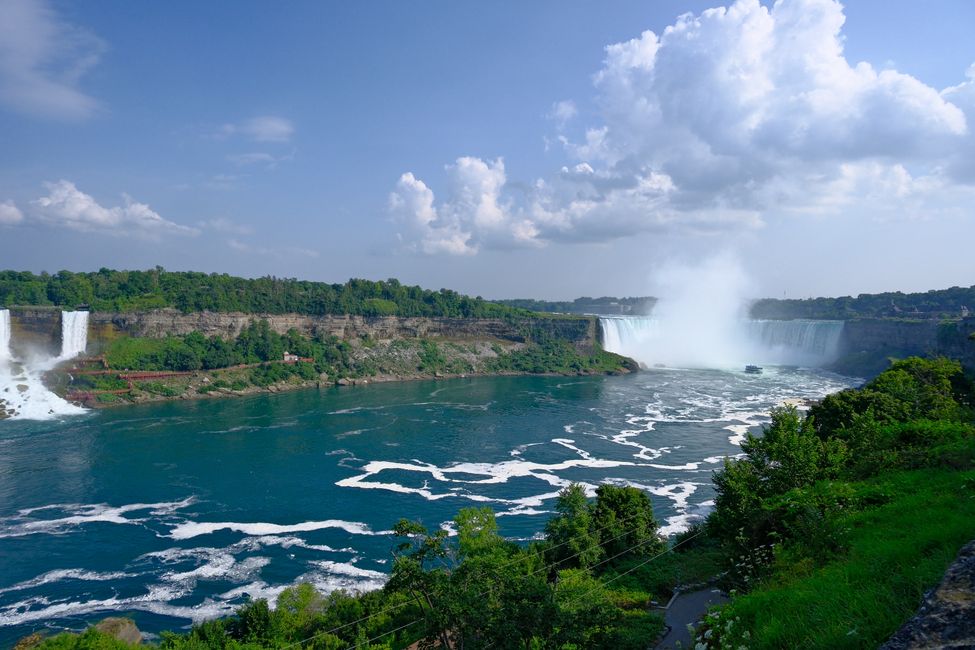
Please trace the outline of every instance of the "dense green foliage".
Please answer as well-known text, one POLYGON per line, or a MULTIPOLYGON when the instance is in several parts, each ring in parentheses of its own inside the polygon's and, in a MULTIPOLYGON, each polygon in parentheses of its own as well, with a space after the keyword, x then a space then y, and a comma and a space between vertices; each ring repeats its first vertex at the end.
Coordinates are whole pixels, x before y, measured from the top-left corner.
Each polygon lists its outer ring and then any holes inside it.
MULTIPOLYGON (((355 354, 351 344, 331 335, 304 336, 295 329, 282 335, 275 332, 265 320, 254 320, 233 341, 217 336, 206 337, 200 332, 157 339, 120 337, 111 342, 105 350, 105 360, 111 368, 121 371, 163 371, 167 372, 210 371, 260 364, 246 369, 246 386, 252 385, 264 387, 290 379, 313 380, 323 373, 332 378, 361 378, 383 373, 462 374, 474 372, 492 373, 565 374, 617 372, 629 366, 629 360, 598 349, 586 355, 566 341, 534 333, 527 334, 541 338, 539 343, 532 342, 510 351, 495 344, 493 358, 485 359, 481 367, 476 368, 460 354, 448 358, 448 351, 470 352, 457 343, 425 339, 393 341, 384 356, 403 360, 415 351, 417 362, 413 367, 405 367, 402 361, 394 367, 384 363, 383 355, 355 354), (285 364, 281 362, 285 351, 311 361, 285 364)), ((108 375, 80 375, 74 379, 73 388, 87 390, 107 390, 124 389, 128 383, 108 375)), ((233 387, 225 382, 206 385, 199 392, 233 387)), ((143 382, 139 387, 157 395, 168 395, 143 382)), ((360 342, 361 347, 371 351, 377 343, 367 339, 360 342)))
POLYGON ((715 478, 717 506, 705 524, 708 535, 724 546, 730 585, 746 593, 711 620, 706 647, 808 648, 875 647, 915 610, 925 589, 933 584, 962 544, 975 536, 975 417, 972 409, 975 390, 955 361, 913 358, 897 362, 862 388, 830 395, 803 417, 793 408, 778 410, 762 437, 749 436, 742 446, 744 458, 728 461, 715 478))
POLYGON ((353 278, 343 285, 269 277, 246 279, 223 274, 208 274, 196 272, 170 272, 158 267, 146 271, 117 271, 103 268, 97 272, 85 273, 59 272, 55 274, 8 271, 0 271, 0 306, 55 306, 69 308, 85 305, 100 311, 135 311, 164 308, 174 308, 186 312, 208 311, 265 314, 297 313, 315 315, 331 314, 422 316, 478 318, 502 318, 528 315, 526 311, 462 295, 450 290, 431 291, 415 286, 404 286, 394 279, 377 282, 353 278))
MULTIPOLYGON (((600 486, 595 502, 588 501, 581 486, 573 484, 560 493, 556 531, 545 540, 522 547, 499 536, 494 514, 490 509, 463 509, 455 518, 456 538, 449 537, 444 529, 430 531, 419 523, 403 519, 393 528, 398 540, 390 579, 382 590, 354 596, 338 592, 323 596, 306 583, 284 590, 273 609, 262 599, 241 607, 232 618, 195 625, 187 634, 164 633, 159 647, 174 650, 193 650, 303 647, 328 649, 363 648, 403 648, 414 642, 468 650, 485 649, 604 648, 618 650, 643 650, 662 630, 662 619, 646 610, 650 594, 635 588, 614 589, 609 586, 622 563, 644 561, 661 548, 647 495, 632 487, 600 486), (600 554, 587 556, 587 548, 600 554)), ((59 635, 43 642, 41 649, 124 648, 106 640, 104 645, 91 645, 98 633, 88 632, 83 635, 59 635)))
POLYGON ((753 318, 783 319, 806 318, 812 319, 897 318, 909 318, 913 317, 930 318, 958 317, 964 306, 975 312, 975 286, 966 288, 960 287, 916 293, 891 292, 875 294, 860 294, 855 297, 847 296, 832 298, 786 299, 761 299, 752 304, 751 313, 753 318))
POLYGON ((111 342, 105 351, 105 358, 111 368, 147 371, 183 371, 220 369, 238 365, 282 360, 285 351, 303 358, 313 358, 315 367, 321 372, 349 371, 349 344, 329 335, 307 337, 293 329, 282 335, 272 330, 266 320, 255 320, 242 330, 236 339, 229 341, 217 335, 208 337, 197 331, 183 336, 170 336, 158 339, 121 337, 111 342))
POLYGON ((581 297, 571 301, 548 301, 529 299, 510 299, 494 301, 500 304, 515 308, 528 310, 536 312, 545 312, 571 314, 608 314, 616 315, 623 314, 642 315, 650 313, 658 299, 651 297, 626 297, 622 298, 610 297, 581 297))

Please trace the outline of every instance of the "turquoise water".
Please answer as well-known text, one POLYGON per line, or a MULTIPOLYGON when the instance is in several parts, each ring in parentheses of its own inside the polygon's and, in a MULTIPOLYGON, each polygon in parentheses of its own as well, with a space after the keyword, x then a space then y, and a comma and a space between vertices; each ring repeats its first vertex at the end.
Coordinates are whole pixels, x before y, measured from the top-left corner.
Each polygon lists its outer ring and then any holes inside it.
POLYGON ((86 623, 119 611, 132 615, 145 632, 183 628, 193 621, 226 614, 248 597, 273 597, 289 584, 304 579, 324 588, 369 589, 383 585, 393 542, 386 532, 401 517, 417 518, 430 527, 445 525, 461 507, 488 505, 497 510, 503 535, 525 541, 541 532, 557 491, 568 482, 631 484, 648 491, 666 532, 675 532, 706 513, 714 498, 709 478, 724 456, 739 453, 738 443, 746 430, 758 431, 768 409, 791 397, 817 397, 851 384, 847 378, 812 370, 774 369, 758 376, 721 371, 656 369, 628 376, 580 378, 505 377, 347 387, 230 399, 170 402, 94 412, 50 422, 0 422, 0 645, 6 646, 34 629, 82 629, 86 623))

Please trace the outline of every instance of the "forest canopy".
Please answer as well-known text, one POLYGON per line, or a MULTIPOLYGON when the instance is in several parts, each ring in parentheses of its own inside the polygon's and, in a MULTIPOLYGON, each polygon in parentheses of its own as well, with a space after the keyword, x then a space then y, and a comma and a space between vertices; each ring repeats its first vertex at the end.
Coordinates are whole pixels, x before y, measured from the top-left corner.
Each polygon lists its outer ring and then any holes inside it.
POLYGON ((11 271, 0 271, 0 306, 51 306, 73 309, 83 305, 98 311, 136 311, 166 308, 174 308, 186 313, 204 311, 264 314, 298 313, 310 315, 343 314, 370 316, 428 316, 478 318, 514 317, 528 315, 528 311, 489 302, 479 297, 469 297, 447 289, 436 291, 405 285, 394 279, 379 282, 353 278, 342 285, 273 277, 249 279, 222 274, 209 274, 198 272, 173 272, 157 267, 147 271, 119 271, 103 268, 96 272, 78 273, 63 271, 54 274, 11 271))

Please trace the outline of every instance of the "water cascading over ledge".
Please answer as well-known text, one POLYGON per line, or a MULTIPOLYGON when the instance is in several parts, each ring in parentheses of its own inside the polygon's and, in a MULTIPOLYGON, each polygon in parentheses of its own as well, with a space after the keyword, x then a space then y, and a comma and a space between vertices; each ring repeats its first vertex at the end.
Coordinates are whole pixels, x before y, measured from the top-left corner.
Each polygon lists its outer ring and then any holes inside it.
POLYGON ((61 322, 62 340, 61 351, 58 360, 67 360, 84 353, 87 347, 88 311, 66 311, 61 314, 61 322))
POLYGON ((684 323, 669 323, 650 316, 631 317, 621 316, 599 317, 603 344, 606 350, 631 357, 647 367, 657 364, 679 367, 739 368, 747 364, 790 365, 817 367, 827 365, 837 358, 844 322, 821 320, 751 320, 727 322, 701 320, 691 325, 684 323))
POLYGON ((0 419, 48 420, 61 416, 84 413, 85 409, 71 404, 47 389, 43 381, 44 373, 60 363, 83 353, 87 345, 88 312, 62 312, 61 319, 62 340, 60 354, 56 356, 49 354, 25 354, 21 357, 14 354, 11 345, 12 333, 9 309, 0 310, 0 419))

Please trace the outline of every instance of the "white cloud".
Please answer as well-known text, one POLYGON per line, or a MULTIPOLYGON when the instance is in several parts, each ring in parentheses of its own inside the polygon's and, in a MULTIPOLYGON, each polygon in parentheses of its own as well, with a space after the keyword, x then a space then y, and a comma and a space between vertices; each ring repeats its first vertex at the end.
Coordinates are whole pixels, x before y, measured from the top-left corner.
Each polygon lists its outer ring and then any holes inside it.
POLYGON ((14 225, 22 222, 24 218, 22 212, 13 201, 7 200, 9 201, 0 202, 0 225, 14 225))
POLYGON ((220 137, 227 137, 237 135, 241 135, 258 142, 279 143, 290 141, 295 129, 291 121, 283 117, 266 115, 256 117, 237 123, 223 124, 217 134, 220 137))
POLYGON ((410 248, 428 254, 445 253, 457 255, 475 254, 483 247, 509 247, 535 244, 538 233, 536 226, 512 207, 511 203, 501 196, 506 183, 506 175, 503 160, 486 161, 472 157, 461 157, 452 165, 446 167, 449 189, 447 198, 436 207, 434 193, 410 172, 402 175, 389 200, 390 209, 399 225, 406 228, 400 235, 410 248))
POLYGON ((83 29, 63 22, 45 0, 3 0, 0 4, 0 102, 8 108, 32 116, 71 120, 87 118, 93 114, 99 106, 97 101, 79 89, 79 84, 85 73, 97 64, 105 46, 100 39, 83 29))
POLYGON ((571 100, 562 100, 554 103, 548 115, 549 119, 553 120, 560 130, 565 128, 568 123, 578 115, 578 111, 575 103, 571 100))
MULTIPOLYGON (((468 179, 469 195, 490 197, 484 208, 495 213, 490 231, 474 217, 469 202, 458 198, 456 173, 450 174, 450 195, 438 205, 430 188, 411 175, 402 177, 390 205, 404 222, 424 224, 412 232, 423 252, 476 252, 480 246, 563 241, 604 241, 641 232, 716 232, 761 227, 766 220, 786 214, 908 215, 925 213, 929 219, 957 208, 944 197, 974 196, 975 170, 975 66, 964 83, 940 92, 908 74, 848 61, 843 53, 843 6, 832 0, 779 0, 769 9, 756 0, 738 0, 733 5, 681 16, 659 34, 647 30, 635 39, 607 46, 602 68, 593 77, 602 122, 587 127, 582 143, 558 136, 572 163, 523 190, 512 187, 501 173, 486 193, 476 180, 468 179), (462 241, 464 246, 432 245, 443 241, 462 241)), ((550 114, 559 130, 576 115, 574 103, 556 102, 550 114)))
POLYGON ((166 220, 147 205, 133 201, 129 196, 123 195, 124 205, 107 208, 102 206, 91 196, 82 192, 70 181, 61 180, 55 183, 47 183, 48 195, 31 202, 30 219, 53 227, 69 229, 84 232, 96 232, 119 236, 134 236, 148 238, 157 238, 163 235, 196 235, 199 231, 195 228, 185 226, 166 220))

